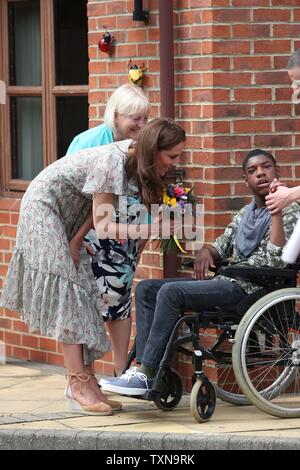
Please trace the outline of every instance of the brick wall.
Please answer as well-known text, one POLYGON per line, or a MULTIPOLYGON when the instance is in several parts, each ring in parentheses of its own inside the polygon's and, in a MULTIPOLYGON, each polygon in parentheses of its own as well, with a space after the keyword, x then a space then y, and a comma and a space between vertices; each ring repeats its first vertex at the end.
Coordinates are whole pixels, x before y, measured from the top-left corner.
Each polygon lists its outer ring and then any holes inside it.
MULTIPOLYGON (((240 208, 246 200, 247 190, 241 180, 242 173, 240 169, 241 160, 249 149, 259 147, 273 151, 282 169, 282 176, 290 182, 300 177, 300 167, 298 163, 300 146, 300 121, 297 117, 299 109, 290 103, 290 84, 285 68, 289 56, 300 44, 300 6, 296 0, 175 0, 174 5, 175 72, 176 118, 187 131, 186 148, 182 162, 186 170, 186 180, 194 184, 195 192, 203 197, 205 208, 205 234, 207 242, 213 240, 231 219, 232 212, 240 208)), ((90 91, 90 127, 101 122, 107 98, 116 87, 127 81, 127 65, 130 59, 138 65, 144 64, 147 69, 144 75, 144 90, 148 95, 152 104, 151 117, 158 116, 160 99, 159 84, 159 35, 158 0, 149 0, 143 4, 150 12, 149 25, 132 21, 133 1, 124 0, 112 1, 89 1, 88 8, 89 23, 90 91), (113 54, 109 56, 98 49, 97 43, 106 29, 114 36, 113 54)), ((0 340, 4 338, 8 346, 8 352, 16 356, 56 363, 61 361, 60 351, 53 341, 27 335, 22 324, 14 313, 0 311, 0 340)), ((0 283, 3 282, 12 246, 17 214, 17 202, 5 199, 0 202, 1 251, 0 256, 0 283)), ((162 256, 146 249, 136 278, 162 277, 162 256)), ((104 361, 99 362, 99 371, 111 373, 111 355, 107 355, 104 361)), ((187 372, 189 365, 185 364, 182 370, 187 372)))

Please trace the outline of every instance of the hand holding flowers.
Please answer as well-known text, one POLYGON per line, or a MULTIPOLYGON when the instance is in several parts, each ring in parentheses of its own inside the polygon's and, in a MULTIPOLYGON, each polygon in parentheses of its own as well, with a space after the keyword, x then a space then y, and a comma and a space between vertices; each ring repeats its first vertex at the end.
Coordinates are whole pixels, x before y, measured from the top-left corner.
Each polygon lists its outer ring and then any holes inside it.
POLYGON ((164 215, 168 215, 167 219, 170 220, 170 227, 172 226, 167 239, 163 236, 161 244, 164 252, 168 253, 172 250, 175 251, 177 246, 182 253, 187 253, 182 247, 176 235, 181 224, 184 215, 188 213, 191 215, 195 212, 196 202, 196 198, 193 193, 193 188, 187 187, 181 182, 174 184, 170 184, 167 186, 163 195, 163 203, 161 207, 161 210, 164 215), (171 224, 173 221, 173 227, 171 224))

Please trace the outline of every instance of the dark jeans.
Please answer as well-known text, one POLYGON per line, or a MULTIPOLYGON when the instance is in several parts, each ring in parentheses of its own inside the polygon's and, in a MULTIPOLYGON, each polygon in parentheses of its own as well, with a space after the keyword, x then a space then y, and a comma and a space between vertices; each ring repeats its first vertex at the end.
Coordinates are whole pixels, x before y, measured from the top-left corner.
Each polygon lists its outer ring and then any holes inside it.
POLYGON ((212 308, 216 306, 225 306, 239 303, 247 294, 241 289, 237 283, 221 279, 217 280, 205 280, 201 281, 189 278, 181 279, 165 279, 140 281, 135 291, 137 338, 136 346, 137 350, 136 358, 138 362, 150 367, 157 367, 161 360, 171 333, 174 326, 179 317, 180 312, 185 310, 198 311, 212 308))

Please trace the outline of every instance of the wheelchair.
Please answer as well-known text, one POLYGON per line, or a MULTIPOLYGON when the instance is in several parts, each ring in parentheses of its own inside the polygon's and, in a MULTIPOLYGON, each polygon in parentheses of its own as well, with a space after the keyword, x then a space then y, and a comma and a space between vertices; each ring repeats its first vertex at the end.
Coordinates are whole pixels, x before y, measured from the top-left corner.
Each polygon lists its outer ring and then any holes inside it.
MULTIPOLYGON (((175 325, 171 334, 163 357, 159 365, 158 371, 151 389, 136 398, 153 401, 159 410, 169 411, 175 408, 181 400, 183 392, 181 377, 171 366, 174 355, 177 351, 191 357, 194 370, 190 398, 191 413, 195 420, 200 423, 208 421, 214 413, 217 398, 234 405, 254 405, 262 411, 281 418, 300 417, 300 288, 296 288, 299 266, 295 265, 282 269, 265 267, 259 268, 231 264, 218 267, 216 274, 222 274, 229 277, 254 282, 261 288, 244 298, 238 305, 233 305, 225 309, 217 308, 207 311, 182 313, 175 325), (208 377, 206 372, 214 365, 214 385, 208 377), (217 332, 217 337, 209 338, 210 328, 217 332)), ((127 369, 135 358, 135 342, 128 356, 127 369)))

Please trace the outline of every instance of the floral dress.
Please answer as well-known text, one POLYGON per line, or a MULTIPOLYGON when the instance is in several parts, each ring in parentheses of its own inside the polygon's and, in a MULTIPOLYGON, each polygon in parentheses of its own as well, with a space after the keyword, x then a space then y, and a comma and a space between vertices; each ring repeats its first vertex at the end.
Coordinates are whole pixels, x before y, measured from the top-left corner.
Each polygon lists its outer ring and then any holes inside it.
MULTIPOLYGON (((93 248, 96 254, 92 258, 92 269, 101 295, 102 303, 102 314, 105 320, 122 320, 130 317, 132 310, 132 289, 133 281, 136 269, 136 263, 138 251, 138 245, 136 240, 130 239, 122 240, 102 239, 97 239, 95 231, 90 231, 88 242, 93 248)), ((132 184, 131 188, 134 195, 127 196, 126 207, 126 212, 123 216, 123 222, 130 224, 135 223, 140 217, 140 211, 135 211, 134 215, 129 215, 133 206, 139 207, 140 200, 136 189, 132 184)), ((116 210, 116 221, 120 220, 120 212, 116 210)))
MULTIPOLYGON (((104 292, 100 291, 91 269, 90 259, 84 246, 81 251, 78 266, 74 265, 68 244, 85 220, 91 209, 93 194, 106 192, 120 196, 137 197, 136 188, 127 178, 124 168, 128 155, 128 148, 132 141, 127 140, 107 145, 82 150, 75 154, 66 156, 47 167, 32 181, 22 199, 15 247, 0 301, 0 306, 21 313, 31 332, 39 332, 43 335, 53 337, 62 342, 72 344, 83 344, 84 358, 85 363, 89 364, 109 350, 110 346, 103 324, 103 313, 107 315, 107 304, 104 292)), ((134 267, 135 251, 133 247, 127 263, 131 260, 134 267)), ((129 271, 125 262, 124 268, 120 265, 120 270, 129 271)), ((111 278, 105 282, 113 283, 111 278)))

